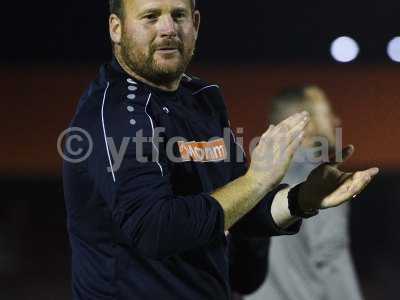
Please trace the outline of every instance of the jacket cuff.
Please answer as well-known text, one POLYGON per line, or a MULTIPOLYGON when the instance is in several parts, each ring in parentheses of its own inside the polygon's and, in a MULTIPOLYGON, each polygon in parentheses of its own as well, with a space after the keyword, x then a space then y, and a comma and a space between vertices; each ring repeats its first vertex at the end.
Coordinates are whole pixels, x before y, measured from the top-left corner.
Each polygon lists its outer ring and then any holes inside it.
POLYGON ((290 186, 286 184, 281 184, 274 190, 269 193, 247 214, 243 217, 231 228, 230 232, 231 234, 240 236, 240 238, 258 238, 283 235, 292 235, 298 232, 302 223, 301 219, 287 228, 283 229, 278 227, 274 221, 271 212, 271 208, 273 200, 278 192, 290 186))
POLYGON ((212 209, 215 213, 216 218, 215 225, 215 230, 213 236, 218 237, 222 235, 226 236, 225 235, 225 213, 220 203, 208 193, 203 193, 202 195, 209 200, 209 202, 211 205, 212 209))

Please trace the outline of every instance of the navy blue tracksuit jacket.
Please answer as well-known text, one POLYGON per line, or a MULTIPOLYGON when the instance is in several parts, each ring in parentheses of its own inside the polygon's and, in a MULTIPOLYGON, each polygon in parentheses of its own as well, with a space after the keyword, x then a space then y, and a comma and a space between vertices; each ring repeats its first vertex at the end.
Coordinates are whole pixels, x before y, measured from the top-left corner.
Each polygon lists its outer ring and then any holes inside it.
POLYGON ((99 74, 82 97, 70 126, 85 130, 92 140, 80 145, 84 150, 92 149, 89 158, 79 163, 64 162, 63 174, 69 233, 72 252, 72 284, 74 300, 105 300, 212 299, 219 300, 230 299, 231 289, 247 292, 255 282, 246 283, 253 277, 246 268, 251 265, 248 255, 254 261, 260 259, 265 267, 269 236, 296 233, 300 223, 284 231, 274 225, 270 212, 271 201, 276 191, 266 196, 264 200, 231 229, 230 238, 231 252, 229 257, 227 237, 224 232, 224 213, 220 205, 210 194, 246 172, 246 162, 236 162, 243 153, 235 143, 233 134, 224 139, 223 129, 229 125, 226 109, 218 86, 208 84, 185 75, 177 92, 164 92, 148 86, 125 73, 114 58, 110 63, 101 67, 99 74), (147 138, 147 142, 140 144, 131 138, 140 135, 147 138), (165 129, 159 135, 164 141, 156 144, 157 127, 165 129), (171 159, 167 153, 169 141, 172 152, 177 159, 171 159), (116 158, 116 151, 124 154, 121 164, 116 158), (243 281, 238 274, 242 271, 247 272, 243 281), (223 158, 231 157, 231 163, 223 158), (212 138, 218 142, 207 142, 212 138))

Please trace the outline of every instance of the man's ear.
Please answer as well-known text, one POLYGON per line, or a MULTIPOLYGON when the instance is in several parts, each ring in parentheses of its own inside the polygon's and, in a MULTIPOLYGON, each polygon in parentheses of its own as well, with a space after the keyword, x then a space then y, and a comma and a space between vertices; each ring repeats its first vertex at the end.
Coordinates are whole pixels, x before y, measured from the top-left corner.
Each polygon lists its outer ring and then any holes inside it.
POLYGON ((195 31, 195 35, 196 41, 198 36, 200 26, 200 22, 201 18, 199 10, 195 10, 193 13, 193 19, 195 31))
POLYGON ((122 28, 122 24, 121 20, 117 15, 113 14, 111 14, 109 18, 109 31, 111 40, 114 44, 118 44, 121 42, 122 28))

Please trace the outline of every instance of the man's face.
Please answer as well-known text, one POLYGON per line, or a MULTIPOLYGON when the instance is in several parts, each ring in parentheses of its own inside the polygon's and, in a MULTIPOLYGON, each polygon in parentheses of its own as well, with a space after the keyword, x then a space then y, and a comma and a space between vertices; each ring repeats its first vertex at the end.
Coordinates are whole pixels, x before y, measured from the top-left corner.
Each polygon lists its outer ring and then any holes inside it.
POLYGON ((313 136, 321 136, 327 138, 330 146, 335 146, 336 136, 335 131, 336 127, 340 126, 340 120, 334 113, 328 99, 325 94, 321 89, 315 87, 311 87, 306 89, 305 94, 309 101, 310 110, 311 114, 311 126, 313 129, 313 136))
POLYGON ((150 81, 157 84, 163 84, 173 82, 178 79, 185 71, 193 55, 198 32, 199 22, 199 15, 198 11, 192 12, 191 0, 124 0, 124 15, 121 21, 121 29, 120 42, 116 45, 120 47, 120 56, 128 67, 137 74, 150 81))

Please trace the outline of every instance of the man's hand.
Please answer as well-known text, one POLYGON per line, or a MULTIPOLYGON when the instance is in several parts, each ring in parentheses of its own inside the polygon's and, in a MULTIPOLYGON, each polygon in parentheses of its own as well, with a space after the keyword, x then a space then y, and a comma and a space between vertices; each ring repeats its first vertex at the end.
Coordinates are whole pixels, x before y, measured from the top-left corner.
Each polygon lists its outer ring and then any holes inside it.
POLYGON ((251 164, 245 175, 240 177, 215 191, 210 195, 219 202, 224 211, 225 217, 225 230, 227 230, 241 218, 257 205, 262 199, 278 185, 284 176, 287 170, 295 152, 303 140, 304 134, 304 129, 309 121, 309 113, 304 112, 292 116, 275 127, 271 126, 263 135, 259 143, 253 152, 251 164))
POLYGON ((283 178, 290 164, 294 154, 302 142, 304 137, 304 130, 309 122, 309 116, 308 112, 302 112, 292 116, 280 123, 276 126, 272 126, 263 134, 259 143, 253 152, 250 166, 246 176, 266 190, 271 190, 279 184, 283 178))
MULTIPOLYGON (((300 186, 298 197, 299 205, 302 210, 307 211, 317 209, 324 209, 338 206, 356 196, 367 186, 374 176, 378 174, 379 170, 378 168, 373 168, 363 171, 352 173, 341 172, 338 168, 341 163, 327 163, 318 167, 310 174, 305 182, 300 186)), ((354 147, 350 145, 343 150, 343 161, 347 160, 354 152, 354 147)))

